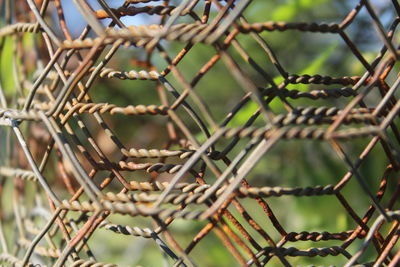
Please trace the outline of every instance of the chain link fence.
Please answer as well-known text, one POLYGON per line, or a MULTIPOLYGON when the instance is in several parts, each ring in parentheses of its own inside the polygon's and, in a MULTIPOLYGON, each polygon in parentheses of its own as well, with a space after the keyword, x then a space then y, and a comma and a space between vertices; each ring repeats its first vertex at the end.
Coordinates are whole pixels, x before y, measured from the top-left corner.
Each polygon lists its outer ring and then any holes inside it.
MULTIPOLYGON (((145 254, 147 250, 114 245, 128 235, 130 244, 147 239, 162 252, 166 264, 177 266, 205 266, 206 258, 195 250, 213 236, 204 250, 224 250, 239 266, 291 266, 322 263, 343 266, 397 266, 400 261, 399 244, 399 131, 396 121, 400 107, 397 90, 400 81, 397 63, 399 58, 396 33, 399 22, 400 7, 397 1, 383 1, 387 12, 382 12, 382 3, 367 0, 350 1, 353 6, 339 22, 255 21, 250 10, 264 1, 236 0, 125 0, 117 8, 114 1, 1 0, 0 54, 1 76, 0 98, 1 178, 0 263, 12 266, 115 266, 124 253, 145 254), (334 68, 346 73, 340 76, 317 73, 291 73, 290 62, 282 62, 286 47, 272 47, 270 34, 290 36, 285 41, 301 40, 292 64, 313 39, 336 38, 347 58, 361 70, 359 76, 337 61, 334 68), (290 183, 279 173, 283 169, 296 169, 308 154, 296 153, 298 148, 306 148, 316 153, 323 148, 329 151, 324 157, 338 168, 330 181, 300 177, 290 183), (308 204, 322 220, 336 220, 334 205, 341 209, 348 223, 335 223, 339 231, 332 233, 332 227, 301 228, 308 215, 294 204, 312 198, 308 204), (375 34, 374 47, 379 47, 373 56, 366 56, 361 44, 354 42, 355 34, 371 38, 369 34, 375 34), (275 153, 287 158, 284 165, 273 170, 280 178, 271 183, 265 178, 275 163, 269 156, 275 153), (369 19, 370 32, 364 26, 351 30, 362 16, 369 19), (124 104, 132 93, 135 101, 123 106, 113 102, 118 96, 124 104), (369 177, 365 170, 371 164, 380 177, 369 177), (83 25, 77 17, 67 17, 75 8, 84 19, 83 25), (99 243, 95 237, 100 232, 107 232, 107 239, 99 243), (207 50, 207 57, 196 57, 196 49, 207 50), (102 259, 106 250, 115 257, 102 259), (231 91, 218 98, 228 85, 231 91), (193 74, 186 71, 189 67, 198 69, 193 74)), ((317 155, 307 167, 318 173, 320 166, 317 155)), ((295 63, 305 68, 311 63, 304 60, 295 63)))

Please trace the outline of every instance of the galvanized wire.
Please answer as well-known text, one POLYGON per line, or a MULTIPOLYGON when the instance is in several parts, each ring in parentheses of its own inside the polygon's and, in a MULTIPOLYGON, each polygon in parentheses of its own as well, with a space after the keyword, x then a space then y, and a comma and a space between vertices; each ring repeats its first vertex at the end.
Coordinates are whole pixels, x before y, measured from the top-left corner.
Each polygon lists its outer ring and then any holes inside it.
MULTIPOLYGON (((324 257, 331 263, 367 266, 398 266, 400 262, 399 240, 400 226, 398 200, 400 192, 399 167, 399 149, 400 135, 397 125, 400 102, 397 98, 399 48, 396 33, 399 22, 400 7, 396 0, 386 2, 391 12, 389 27, 383 25, 381 13, 367 0, 359 0, 343 19, 334 23, 261 21, 250 23, 245 11, 257 1, 243 0, 126 0, 120 7, 112 8, 103 0, 96 1, 101 10, 83 0, 75 0, 68 4, 59 0, 1 0, 2 25, 0 29, 1 63, 6 56, 11 59, 13 77, 1 77, 0 92, 1 159, 0 164, 0 224, 1 264, 13 266, 118 266, 96 260, 96 245, 89 242, 97 231, 108 231, 114 240, 123 235, 132 236, 132 243, 140 238, 151 239, 176 266, 202 266, 202 259, 192 257, 192 250, 214 232, 223 246, 241 266, 262 266, 274 261, 284 266, 293 266, 294 259, 324 257), (302 183, 293 187, 265 184, 254 186, 251 175, 257 163, 278 144, 291 140, 298 142, 303 139, 329 144, 347 172, 330 184, 316 185, 302 183), (338 77, 315 73, 305 74, 289 73, 283 66, 265 38, 265 32, 294 32, 337 36, 345 45, 345 49, 363 69, 363 74, 338 77), (271 207, 270 200, 284 196, 295 199, 307 197, 328 198, 342 206, 356 226, 336 232, 305 229, 299 232, 292 232, 274 212, 285 207, 271 207), (230 74, 219 79, 234 79, 243 92, 242 96, 226 114, 222 121, 215 119, 208 97, 201 95, 198 84, 217 68, 217 64, 223 64, 230 74), (133 103, 125 106, 95 101, 99 86, 118 92, 119 80, 133 85, 140 80, 156 88, 160 101, 151 104, 133 103), (127 122, 140 115, 158 131, 159 148, 145 143, 136 148, 116 134, 115 120, 127 122), (373 45, 381 48, 374 59, 367 59, 353 40, 348 30, 359 18, 361 12, 366 12, 380 40, 373 45), (375 179, 379 186, 374 186, 362 175, 361 167, 376 146, 383 149, 387 162, 381 177, 375 179), (213 56, 200 68, 189 80, 179 65, 193 57, 190 52, 198 46, 212 48, 213 56), (172 225, 178 219, 201 222, 202 228, 184 242, 176 239, 172 225), (74 6, 84 17, 85 27, 77 38, 71 32, 71 24, 67 26, 65 5, 74 6), (352 207, 351 196, 343 192, 354 180, 370 204, 366 211, 352 207), (256 43, 270 61, 268 68, 261 67, 250 55, 252 51, 243 44, 244 35, 256 43), (344 141, 360 139, 369 141, 356 159, 345 149, 344 141), (150 226, 122 225, 113 221, 116 214, 145 219, 150 226), (230 124, 249 103, 256 103, 258 109, 240 126, 230 124), (145 15, 153 17, 154 24, 128 25, 123 18, 145 15), (253 206, 261 207, 271 228, 255 217, 251 210, 253 206), (120 62, 125 50, 132 51, 130 61, 132 69, 125 70, 120 62), (308 91, 293 89, 293 85, 320 85, 308 91), (14 87, 11 93, 5 89, 8 78, 14 87), (277 101, 286 109, 278 110, 271 104, 277 101), (273 79, 272 68, 282 79, 273 79), (333 241, 335 245, 324 246, 324 241, 333 241), (176 53, 176 46, 184 45, 182 49, 176 53), (299 105, 306 98, 308 106, 299 105), (273 237, 272 232, 278 232, 279 238, 273 237), (374 91, 374 101, 368 101, 374 91), (264 82, 254 79, 257 74, 264 82)), ((207 86, 219 89, 213 78, 207 86)))

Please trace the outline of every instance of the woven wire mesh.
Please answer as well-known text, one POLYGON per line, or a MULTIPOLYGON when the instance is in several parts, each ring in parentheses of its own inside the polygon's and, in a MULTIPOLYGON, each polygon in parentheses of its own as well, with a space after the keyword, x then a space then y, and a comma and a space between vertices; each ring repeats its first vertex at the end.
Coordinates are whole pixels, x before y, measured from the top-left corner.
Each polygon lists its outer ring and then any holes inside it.
MULTIPOLYGON (((103 245, 112 252, 113 241, 128 236, 131 243, 149 240, 165 255, 165 261, 174 266, 204 266, 205 259, 194 252, 211 236, 217 239, 215 246, 229 253, 239 266, 288 266, 319 263, 340 265, 397 266, 400 261, 397 242, 399 237, 399 147, 400 135, 396 122, 400 104, 396 95, 399 82, 396 63, 399 58, 396 37, 400 8, 396 0, 385 2, 386 16, 370 1, 349 1, 354 5, 341 20, 333 23, 252 21, 250 8, 264 1, 236 0, 184 0, 180 1, 126 0, 118 8, 113 1, 3 0, 1 4, 3 25, 0 29, 2 74, 0 95, 1 167, 1 219, 0 224, 1 264, 16 266, 114 266, 125 251, 113 251, 115 263, 102 263, 98 244, 91 242, 100 231, 109 233, 103 245), (338 77, 320 73, 293 73, 279 61, 285 47, 271 47, 268 34, 287 34, 303 39, 304 48, 313 36, 338 38, 351 61, 360 66, 361 75, 350 72, 338 61, 337 68, 348 72, 338 77), (296 158, 291 157, 299 147, 307 147, 316 153, 323 148, 328 150, 329 161, 337 163, 339 176, 333 177, 329 183, 319 184, 309 177, 301 177, 289 185, 284 176, 274 183, 253 174, 259 163, 274 164, 269 154, 285 153, 286 165, 273 169, 279 176, 280 168, 297 168, 305 153, 296 158), (325 228, 292 230, 303 211, 287 205, 308 198, 310 206, 327 205, 328 210, 319 217, 335 221, 335 211, 329 212, 332 202, 342 210, 350 223, 337 225, 337 233, 325 228), (353 40, 355 33, 350 30, 363 13, 370 21, 367 27, 379 38, 373 39, 377 54, 367 57, 353 40), (124 106, 95 100, 100 88, 106 88, 108 95, 133 94, 137 102, 124 106), (84 28, 76 36, 73 25, 64 19, 72 6, 84 17, 84 28), (233 86, 230 99, 216 99, 222 82, 233 86), (194 225, 184 239, 178 237, 180 225, 194 225), (381 176, 368 178, 364 167, 371 164, 381 176), (191 50, 207 49, 209 58, 198 58, 191 50), (186 74, 184 64, 196 66, 196 73, 186 74), (122 69, 121 58, 128 58, 131 69, 122 69), (211 78, 218 68, 224 68, 224 75, 211 78), (144 99, 141 87, 151 91, 151 97, 144 99), (224 116, 216 118, 215 109, 222 109, 224 116), (120 224, 117 215, 124 215, 126 224, 120 224), (362 195, 365 206, 354 202, 362 195), (117 90, 128 83, 129 92, 117 90), (141 26, 125 18, 137 18, 141 26), (255 107, 253 112, 242 112, 250 106, 255 107), (295 202, 276 202, 278 199, 290 199, 295 202), (257 58, 250 56, 257 50, 257 58)), ((319 161, 314 158, 310 167, 318 174, 319 161)), ((300 64, 305 68, 311 63, 306 60, 300 64)), ((147 253, 145 249, 127 253, 147 253)), ((266 176, 271 169, 267 167, 262 173, 266 176)))

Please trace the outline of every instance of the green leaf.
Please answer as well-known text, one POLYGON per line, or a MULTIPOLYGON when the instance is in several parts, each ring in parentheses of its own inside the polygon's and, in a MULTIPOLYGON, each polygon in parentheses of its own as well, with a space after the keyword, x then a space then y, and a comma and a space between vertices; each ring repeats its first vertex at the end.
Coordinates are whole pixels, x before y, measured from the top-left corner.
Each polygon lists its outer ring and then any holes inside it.
POLYGON ((14 44, 11 38, 7 38, 5 39, 4 44, 0 53, 1 53, 0 62, 0 69, 1 73, 0 77, 2 85, 4 90, 7 95, 13 95, 15 86, 13 76, 12 62, 13 48, 14 44))
POLYGON ((275 21, 290 21, 294 19, 299 13, 308 9, 315 8, 316 6, 325 2, 327 2, 327 0, 298 0, 294 1, 291 1, 287 3, 276 8, 272 15, 272 19, 275 21))
POLYGON ((342 213, 339 213, 336 218, 337 231, 343 231, 343 229, 348 229, 348 223, 347 219, 346 214, 342 213))
MULTIPOLYGON (((310 64, 304 69, 299 72, 299 75, 307 74, 311 75, 316 73, 320 73, 324 65, 329 58, 335 50, 337 46, 337 42, 329 47, 324 51, 310 64)), ((243 126, 254 112, 257 110, 258 106, 255 102, 250 102, 240 110, 235 116, 230 123, 233 126, 243 126)), ((275 97, 268 106, 275 112, 282 112, 284 107, 282 101, 277 97, 275 97)), ((310 85, 302 84, 296 85, 296 90, 303 91, 307 91, 310 85)), ((283 82, 284 78, 282 76, 278 76, 274 78, 275 85, 283 82)))

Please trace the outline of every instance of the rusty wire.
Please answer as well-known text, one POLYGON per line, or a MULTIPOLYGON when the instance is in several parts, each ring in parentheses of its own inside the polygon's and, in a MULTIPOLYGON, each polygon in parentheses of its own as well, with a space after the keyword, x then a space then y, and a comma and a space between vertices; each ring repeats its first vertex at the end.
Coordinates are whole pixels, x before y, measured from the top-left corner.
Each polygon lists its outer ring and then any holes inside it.
POLYGON ((241 266, 267 266, 273 258, 279 266, 293 266, 292 259, 326 257, 328 263, 349 266, 398 266, 400 262, 398 247, 400 212, 397 208, 400 191, 399 168, 399 150, 400 135, 396 122, 400 106, 396 93, 400 80, 396 64, 399 59, 396 32, 400 19, 400 7, 396 0, 389 3, 393 13, 390 27, 384 27, 378 12, 368 0, 360 0, 341 21, 334 23, 294 22, 249 22, 244 12, 256 0, 186 0, 171 2, 167 0, 126 0, 119 8, 111 8, 105 0, 96 1, 103 9, 95 10, 84 0, 70 1, 86 20, 86 26, 79 37, 73 37, 65 19, 65 7, 60 0, 1 0, 3 22, 0 34, 2 49, 9 42, 13 43, 12 62, 14 86, 12 98, 3 90, 5 77, 1 77, 0 102, 1 149, 4 153, 0 168, 1 184, 0 261, 3 265, 20 266, 117 266, 97 261, 95 247, 89 242, 96 231, 109 231, 116 240, 122 235, 132 236, 132 243, 140 238, 152 239, 176 266, 202 266, 201 259, 193 258, 191 252, 213 232, 224 247, 241 266), (257 163, 279 143, 302 139, 329 144, 348 172, 330 184, 289 187, 283 186, 252 186, 251 173, 257 163), (336 77, 313 73, 300 75, 288 73, 263 37, 262 33, 293 31, 337 35, 345 45, 346 49, 364 69, 364 75, 336 77), (274 212, 285 207, 271 207, 269 200, 284 196, 294 198, 331 196, 342 206, 356 226, 336 233, 306 229, 300 232, 291 232, 274 212), (221 122, 215 119, 205 98, 199 94, 197 87, 200 80, 205 80, 221 61, 232 75, 222 79, 234 79, 243 91, 242 97, 221 122), (163 147, 130 147, 116 135, 110 115, 123 115, 126 122, 139 115, 151 122, 153 116, 166 118, 158 135, 163 147), (135 83, 138 79, 153 85, 160 98, 158 103, 147 105, 140 103, 124 106, 95 101, 93 97, 99 82, 118 87, 116 80, 135 83), (347 31, 362 11, 366 11, 380 40, 381 51, 371 60, 366 59, 347 31), (376 188, 365 179, 360 167, 374 148, 380 146, 388 162, 376 188), (183 73, 179 63, 191 57, 190 51, 198 45, 213 48, 214 54, 189 81, 183 73), (251 57, 241 42, 241 36, 249 36, 267 56, 270 63, 284 80, 280 83, 251 57), (202 228, 185 243, 174 238, 173 223, 179 219, 202 222, 202 228), (351 181, 357 182, 370 204, 366 211, 353 208, 344 190, 351 181), (123 49, 141 49, 141 54, 132 54, 132 70, 119 69, 113 61, 123 49), (229 125, 233 118, 250 102, 258 104, 258 108, 241 127, 229 125), (138 16, 142 14, 157 16, 159 24, 127 26, 121 18, 138 16), (343 142, 359 139, 368 140, 361 154, 355 159, 345 150, 343 142), (118 224, 112 220, 115 213, 149 221, 149 227, 118 224), (252 201, 263 210, 270 227, 254 217, 243 200, 252 201), (308 91, 292 89, 289 85, 321 85, 308 91), (280 101, 286 110, 279 112, 269 105, 273 101, 280 101), (377 90, 380 94, 371 105, 367 97, 377 90), (308 99, 313 104, 303 107, 296 104, 302 99, 308 99), (172 44, 185 45, 178 53, 173 53, 172 44), (253 72, 263 79, 262 85, 253 79, 253 72), (27 46, 25 36, 31 36, 33 42, 27 46), (263 126, 252 125, 258 117, 263 126), (271 235, 272 230, 280 234, 278 239, 271 235), (324 241, 333 241, 335 245, 325 246, 324 241), (105 136, 99 141, 99 131, 105 136), (162 60, 164 67, 157 65, 162 60), (113 149, 104 149, 105 144, 113 149))

